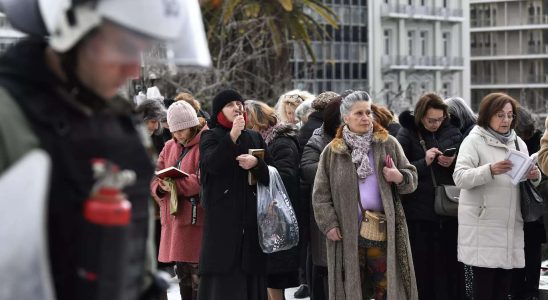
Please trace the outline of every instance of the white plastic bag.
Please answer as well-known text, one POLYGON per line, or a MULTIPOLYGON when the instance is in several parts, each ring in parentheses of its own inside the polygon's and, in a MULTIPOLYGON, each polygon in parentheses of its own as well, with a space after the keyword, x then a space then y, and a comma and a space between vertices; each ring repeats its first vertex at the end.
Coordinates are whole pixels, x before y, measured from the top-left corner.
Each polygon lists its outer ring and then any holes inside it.
POLYGON ((296 246, 299 241, 299 230, 296 216, 284 185, 280 176, 276 168, 268 165, 270 180, 269 186, 265 186, 258 182, 257 185, 257 214, 259 243, 264 253, 271 253, 289 249, 296 246))

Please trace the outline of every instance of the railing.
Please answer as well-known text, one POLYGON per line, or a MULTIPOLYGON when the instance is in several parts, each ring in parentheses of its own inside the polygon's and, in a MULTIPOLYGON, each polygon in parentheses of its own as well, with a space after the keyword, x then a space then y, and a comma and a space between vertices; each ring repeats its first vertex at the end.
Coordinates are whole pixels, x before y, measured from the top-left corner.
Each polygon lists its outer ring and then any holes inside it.
POLYGON ((511 26, 534 25, 544 25, 548 24, 548 15, 538 15, 534 16, 530 16, 522 18, 513 18, 505 20, 500 20, 488 18, 476 19, 471 19, 470 24, 471 28, 486 27, 496 27, 511 26))
POLYGON ((409 17, 419 16, 441 17, 446 19, 451 18, 463 18, 463 9, 452 9, 441 7, 432 7, 412 5, 398 4, 388 4, 384 3, 381 11, 383 16, 387 16, 390 14, 401 14, 406 15, 409 17))
POLYGON ((483 75, 471 75, 471 85, 480 84, 505 85, 518 84, 539 84, 537 83, 543 84, 548 83, 548 74, 544 75, 527 75, 522 78, 512 79, 498 79, 494 77, 491 77, 483 75))
POLYGON ((446 68, 453 67, 460 67, 464 66, 464 57, 443 57, 421 56, 383 56, 381 59, 381 63, 384 68, 389 68, 394 66, 413 67, 442 67, 446 68))
POLYGON ((471 48, 471 57, 480 56, 508 56, 531 55, 541 55, 548 54, 548 44, 542 45, 538 44, 536 45, 525 45, 521 47, 511 48, 506 51, 503 47, 497 48, 486 47, 478 48, 471 48))

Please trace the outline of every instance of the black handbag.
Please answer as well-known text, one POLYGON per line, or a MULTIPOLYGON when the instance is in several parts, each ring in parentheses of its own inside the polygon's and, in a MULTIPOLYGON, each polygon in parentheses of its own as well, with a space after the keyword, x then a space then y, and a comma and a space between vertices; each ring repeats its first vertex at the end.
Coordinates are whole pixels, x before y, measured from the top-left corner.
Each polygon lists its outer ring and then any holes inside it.
MULTIPOLYGON (((460 193, 460 188, 453 185, 438 185, 433 172, 432 167, 429 167, 435 192, 434 205, 434 210, 438 215, 455 217, 458 216, 458 205, 460 193)), ((427 151, 424 140, 420 132, 418 132, 420 143, 423 148, 425 152, 427 151)))
MULTIPOLYGON (((522 216, 524 222, 532 222, 536 221, 544 215, 545 204, 543 198, 529 180, 519 182, 520 200, 520 204, 522 216)), ((516 148, 519 152, 519 146, 516 138, 515 142, 516 148)))
POLYGON ((458 216, 458 206, 460 193, 460 189, 458 187, 450 185, 439 185, 435 187, 435 194, 434 209, 437 214, 447 216, 458 216))

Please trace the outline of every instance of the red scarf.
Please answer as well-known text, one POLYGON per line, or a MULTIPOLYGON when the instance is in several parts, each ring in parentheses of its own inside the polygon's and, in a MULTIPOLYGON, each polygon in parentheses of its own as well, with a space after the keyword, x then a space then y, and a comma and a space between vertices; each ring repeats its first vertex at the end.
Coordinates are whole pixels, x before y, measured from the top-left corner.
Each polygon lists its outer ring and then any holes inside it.
MULTIPOLYGON (((222 126, 229 129, 232 129, 233 123, 234 122, 229 121, 224 114, 220 111, 217 116, 217 122, 222 126)), ((247 114, 245 111, 243 115, 244 116, 244 120, 246 121, 247 124, 247 114)))

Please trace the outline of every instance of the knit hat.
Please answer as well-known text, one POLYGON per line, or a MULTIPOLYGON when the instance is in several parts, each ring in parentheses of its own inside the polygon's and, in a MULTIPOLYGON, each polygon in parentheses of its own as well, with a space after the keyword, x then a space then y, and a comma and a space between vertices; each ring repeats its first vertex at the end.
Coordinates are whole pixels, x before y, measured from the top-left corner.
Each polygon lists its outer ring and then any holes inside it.
POLYGON ((332 99, 339 96, 340 95, 336 93, 331 91, 325 91, 318 95, 312 102, 312 103, 311 107, 318 111, 322 111, 332 99))
POLYGON ((228 89, 221 92, 215 96, 212 102, 212 109, 211 118, 209 122, 209 128, 214 128, 217 124, 217 115, 221 112, 225 105, 233 101, 240 101, 244 105, 244 100, 242 96, 237 92, 233 90, 228 89))
POLYGON ((166 112, 164 107, 160 101, 154 100, 148 99, 150 100, 145 100, 139 104, 136 108, 136 112, 140 114, 144 121, 151 120, 155 120, 159 121, 165 116, 166 112))
POLYGON ((195 109, 191 105, 183 101, 177 101, 170 106, 167 113, 167 120, 170 132, 175 132, 181 130, 199 125, 199 121, 195 109))

